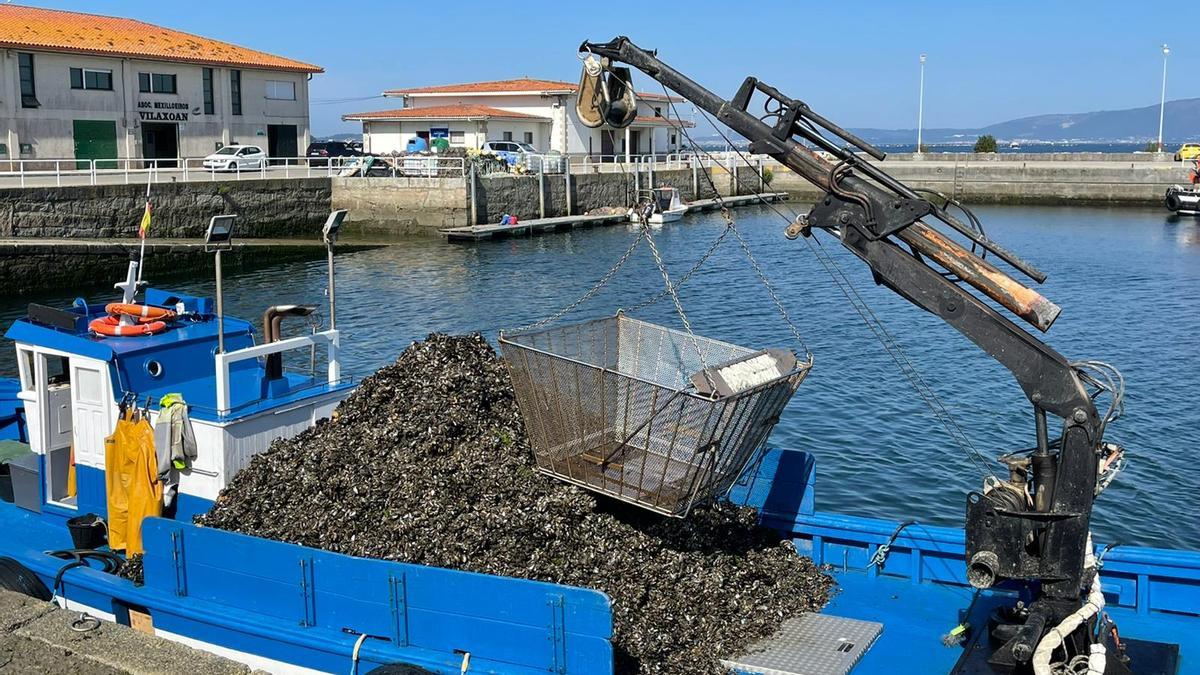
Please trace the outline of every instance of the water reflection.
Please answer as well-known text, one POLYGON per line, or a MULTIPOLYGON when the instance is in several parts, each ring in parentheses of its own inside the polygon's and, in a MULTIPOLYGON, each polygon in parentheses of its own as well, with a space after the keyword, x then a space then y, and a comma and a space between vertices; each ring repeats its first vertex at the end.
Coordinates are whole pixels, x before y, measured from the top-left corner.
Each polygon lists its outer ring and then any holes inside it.
MULTIPOLYGON (((1200 428, 1200 412, 1191 397, 1200 387, 1200 364, 1194 353, 1200 329, 1200 228, 1195 221, 1164 222, 1161 209, 982 207, 977 210, 992 235, 1051 274, 1041 291, 1064 311, 1045 339, 1071 359, 1102 359, 1117 365, 1128 379, 1127 415, 1109 430, 1109 439, 1128 447, 1130 466, 1098 503, 1094 528, 1104 540, 1165 546, 1200 546, 1200 525, 1195 518, 1167 519, 1162 514, 1178 511, 1179 496, 1200 492, 1200 471, 1190 457, 1200 428)), ((745 209, 736 214, 743 232, 774 281, 816 358, 816 367, 789 407, 772 440, 781 447, 810 450, 817 456, 819 508, 880 517, 915 517, 942 524, 961 523, 965 490, 979 488, 980 473, 949 439, 805 246, 782 238, 783 221, 766 209, 745 209)), ((586 292, 613 264, 635 235, 624 227, 615 227, 473 245, 454 245, 431 239, 406 239, 394 247, 339 256, 339 327, 344 330, 349 371, 365 374, 391 360, 412 341, 434 331, 481 331, 494 340, 496 331, 545 317, 586 292)), ((1026 400, 1008 372, 939 320, 874 284, 862 264, 828 238, 825 244, 986 456, 1032 444, 1033 424, 1026 400)), ((791 345, 792 336, 735 246, 729 241, 680 293, 695 330, 707 336, 755 347, 791 345)), ((323 306, 324 264, 316 261, 231 275, 227 282, 229 312, 256 318, 269 303, 310 302, 323 306)), ((606 288, 565 320, 592 318, 632 305, 661 291, 662 278, 644 246, 606 288)), ((655 235, 671 274, 678 277, 703 253, 723 226, 718 215, 702 215, 665 228, 655 235)), ((670 302, 659 302, 637 316, 678 326, 670 302)), ((101 300, 111 293, 102 289, 41 296, 38 301, 65 305, 78 294, 101 300)), ((0 299, 0 317, 6 325, 32 298, 0 299)), ((191 293, 212 294, 211 279, 194 279, 171 285, 191 293)), ((0 371, 13 372, 11 348, 0 352, 0 371)))

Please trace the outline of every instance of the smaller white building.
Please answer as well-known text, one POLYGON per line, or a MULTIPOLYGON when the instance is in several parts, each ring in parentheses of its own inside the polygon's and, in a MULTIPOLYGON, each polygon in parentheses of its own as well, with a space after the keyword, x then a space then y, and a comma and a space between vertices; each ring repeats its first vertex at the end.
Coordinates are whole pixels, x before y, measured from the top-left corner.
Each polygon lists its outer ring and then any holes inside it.
POLYGON ((402 99, 402 106, 394 109, 344 115, 343 120, 362 122, 364 151, 380 154, 403 152, 412 138, 446 138, 452 147, 479 148, 485 141, 515 141, 529 143, 539 150, 598 157, 607 156, 660 155, 676 152, 685 144, 681 128, 692 124, 676 117, 673 104, 683 100, 662 94, 638 93, 638 116, 627 129, 589 128, 581 123, 575 111, 578 85, 561 81, 520 78, 516 79, 389 90, 383 93, 385 97, 402 99))

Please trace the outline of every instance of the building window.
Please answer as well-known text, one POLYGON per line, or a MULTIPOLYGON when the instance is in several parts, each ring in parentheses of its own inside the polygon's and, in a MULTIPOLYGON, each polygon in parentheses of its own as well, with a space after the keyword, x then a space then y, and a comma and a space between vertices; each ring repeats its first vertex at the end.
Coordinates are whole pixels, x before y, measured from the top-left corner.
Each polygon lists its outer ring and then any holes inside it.
POLYGON ((139 73, 139 90, 143 93, 172 94, 177 94, 177 84, 176 75, 172 74, 146 73, 139 73))
POLYGON ((241 75, 241 70, 230 70, 230 84, 231 110, 232 114, 238 116, 242 115, 241 75))
POLYGON ((36 96, 34 68, 34 56, 30 53, 18 53, 19 76, 20 82, 21 104, 23 108, 36 108, 40 106, 36 96))
POLYGON ((213 68, 202 68, 203 94, 203 110, 205 115, 211 115, 215 114, 214 84, 213 79, 213 68))
POLYGON ((677 143, 677 135, 675 134, 671 134, 670 137, 670 145, 675 146, 677 143))
POLYGON ((103 90, 110 91, 113 89, 112 82, 112 70, 96 70, 81 68, 70 68, 71 89, 103 90))
POLYGON ((523 137, 525 143, 532 145, 534 141, 534 136, 533 132, 524 132, 523 137))
POLYGON ((661 107, 655 107, 654 109, 654 113, 656 117, 662 117, 662 111, 661 107))
POLYGON ((449 140, 452 145, 460 146, 465 145, 465 131, 450 131, 449 140))
POLYGON ((502 140, 507 141, 513 141, 513 135, 511 131, 505 131, 502 135, 502 140))
POLYGON ((290 81, 272 81, 268 80, 266 84, 266 98, 274 100, 296 100, 295 83, 290 81))

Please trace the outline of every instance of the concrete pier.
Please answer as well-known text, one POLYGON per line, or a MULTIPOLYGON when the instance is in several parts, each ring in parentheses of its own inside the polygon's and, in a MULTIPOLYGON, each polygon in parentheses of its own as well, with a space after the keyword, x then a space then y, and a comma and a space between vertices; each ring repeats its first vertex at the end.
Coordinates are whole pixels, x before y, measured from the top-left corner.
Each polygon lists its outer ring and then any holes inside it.
MULTIPOLYGON (((38 290, 86 288, 124 278, 128 260, 139 252, 140 239, 89 239, 9 238, 0 240, 0 287, 17 294, 38 290)), ((233 251, 225 255, 223 263, 227 271, 298 261, 324 259, 326 252, 324 245, 315 239, 235 240, 233 251)), ((202 240, 153 239, 147 241, 145 274, 150 278, 164 279, 189 274, 212 268, 213 256, 204 252, 202 240)), ((361 243, 342 243, 338 245, 338 254, 378 247, 383 244, 361 243)))
MULTIPOLYGON (((877 165, 910 187, 932 189, 968 204, 1032 204, 1055 205, 1076 203, 1126 205, 1161 205, 1167 188, 1187 181, 1190 165, 1176 162, 1147 160, 1011 159, 1006 155, 974 155, 966 153, 946 153, 947 157, 931 154, 919 159, 908 156, 890 157, 877 165)), ((817 197, 818 191, 810 184, 773 160, 767 164, 773 172, 772 189, 787 191, 795 197, 817 197)))
POLYGON ((61 609, 50 603, 6 590, 0 590, 0 672, 25 673, 72 673, 76 675, 197 675, 242 675, 251 672, 245 665, 106 621, 101 621, 90 630, 79 632, 71 629, 70 623, 79 613, 61 609))
MULTIPOLYGON (((521 221, 516 225, 489 224, 445 229, 441 230, 442 235, 450 241, 475 241, 495 238, 530 235, 563 230, 602 225, 630 224, 630 216, 626 213, 571 216, 533 219, 528 221, 521 221)), ((757 195, 750 195, 696 200, 686 204, 688 213, 716 210, 723 205, 732 208, 762 203, 770 203, 786 199, 788 194, 780 192, 757 195)))

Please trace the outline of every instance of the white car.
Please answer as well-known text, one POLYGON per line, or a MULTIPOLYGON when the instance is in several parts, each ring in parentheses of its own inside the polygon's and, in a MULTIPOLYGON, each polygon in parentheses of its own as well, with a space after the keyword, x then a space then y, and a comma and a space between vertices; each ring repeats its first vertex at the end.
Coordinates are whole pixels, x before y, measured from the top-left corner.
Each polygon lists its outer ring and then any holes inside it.
POLYGON ((521 154, 537 154, 536 149, 531 145, 527 143, 510 141, 486 141, 481 148, 482 152, 495 154, 506 161, 510 166, 518 163, 521 154))
POLYGON ((266 164, 266 155, 260 147, 247 145, 230 145, 224 147, 204 158, 202 167, 214 171, 222 170, 237 171, 251 169, 261 169, 266 164))

